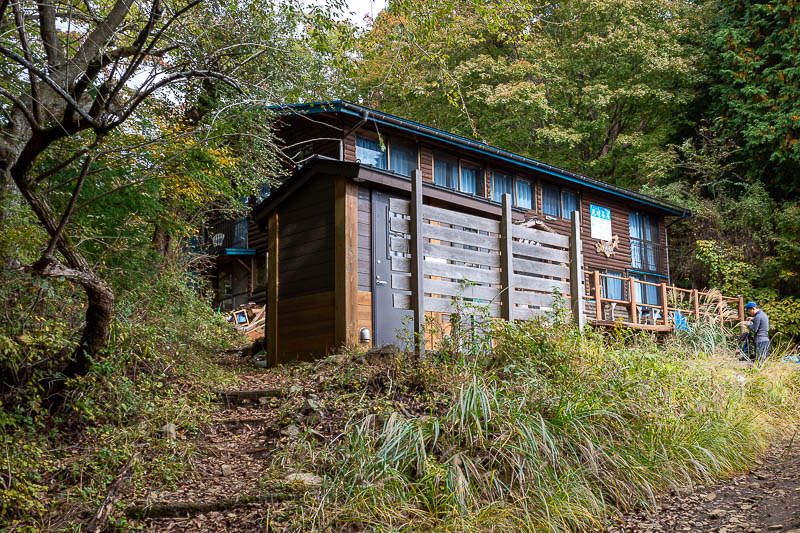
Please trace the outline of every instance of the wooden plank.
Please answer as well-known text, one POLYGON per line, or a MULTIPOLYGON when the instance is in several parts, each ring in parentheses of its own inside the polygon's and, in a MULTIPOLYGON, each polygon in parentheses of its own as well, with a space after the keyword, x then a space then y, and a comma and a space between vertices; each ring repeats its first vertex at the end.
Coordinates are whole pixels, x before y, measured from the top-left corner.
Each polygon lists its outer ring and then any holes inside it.
POLYGON ((629 289, 630 305, 630 311, 631 315, 630 318, 632 323, 637 324, 638 322, 638 318, 636 296, 636 283, 633 278, 629 278, 629 283, 630 291, 629 289))
POLYGON ((425 261, 425 271, 427 275, 436 276, 452 279, 457 281, 462 280, 467 280, 480 283, 500 284, 500 271, 470 267, 466 265, 459 265, 443 263, 435 261, 425 261))
POLYGON ((500 267, 500 255, 484 252, 429 243, 424 243, 423 250, 426 258, 439 258, 447 260, 451 260, 474 264, 496 267, 500 267))
POLYGON ((424 237, 454 243, 483 248, 496 251, 500 249, 500 238, 462 230, 460 230, 436 225, 424 224, 424 237))
POLYGON ((390 228, 393 232, 409 234, 410 232, 410 222, 407 218, 394 217, 390 217, 390 228))
POLYGON ((512 308, 514 305, 514 282, 515 280, 513 270, 513 239, 511 207, 511 195, 507 193, 502 196, 502 217, 500 226, 501 234, 500 244, 501 266, 501 283, 503 290, 501 297, 502 303, 502 317, 506 320, 512 320, 512 308))
POLYGON ((544 231, 517 225, 512 227, 512 234, 515 239, 523 239, 551 245, 563 248, 569 247, 569 238, 563 235, 544 231))
POLYGON ((402 237, 390 236, 390 250, 398 252, 406 253, 410 253, 410 240, 402 237))
POLYGON ((425 293, 436 294, 450 296, 459 296, 470 299, 494 300, 500 292, 499 288, 460 283, 440 280, 425 279, 423 284, 425 293))
POLYGON ((696 321, 699 321, 699 297, 698 292, 695 288, 692 292, 693 314, 696 321))
POLYGON ((424 276, 424 257, 423 250, 424 246, 423 229, 423 194, 422 171, 418 169, 413 172, 411 183, 411 201, 410 208, 411 226, 411 278, 412 296, 411 308, 413 312, 413 324, 412 333, 414 337, 414 351, 417 357, 421 357, 425 350, 424 333, 425 315, 423 284, 424 276))
POLYGON ((512 316, 514 320, 528 320, 532 319, 536 317, 545 315, 549 311, 546 309, 538 309, 527 307, 515 306, 512 311, 512 316))
POLYGON ((537 246, 513 241, 513 252, 515 255, 519 255, 554 261, 565 264, 569 262, 569 255, 567 250, 563 250, 541 246, 537 246))
POLYGON ((517 272, 523 272, 536 274, 544 276, 550 276, 556 278, 569 279, 569 267, 558 264, 548 263, 540 261, 527 260, 514 257, 513 262, 513 269, 517 272))
POLYGON ((602 285, 601 274, 599 270, 595 270, 593 273, 594 281, 595 293, 596 315, 596 320, 603 320, 602 309, 602 285))
POLYGON ((399 290, 411 290, 411 279, 410 275, 398 274, 391 274, 391 288, 399 290))
POLYGON ((514 300, 516 304, 523 305, 527 305, 543 307, 553 307, 554 303, 553 294, 547 294, 522 291, 517 291, 515 291, 514 300))
POLYGON ((390 212, 406 215, 410 215, 410 201, 392 197, 389 200, 389 208, 390 212))
POLYGON ((425 205, 423 208, 423 217, 430 220, 455 225, 467 227, 478 230, 481 230, 496 234, 500 233, 500 225, 499 221, 487 218, 436 207, 425 205))
POLYGON ((747 327, 744 322, 745 320, 745 313, 744 302, 743 298, 740 294, 737 299, 738 320, 740 324, 740 333, 744 333, 747 331, 747 327))
MULTIPOLYGON (((425 312, 436 312, 449 314, 454 312, 454 299, 447 297, 437 298, 431 297, 424 298, 425 312)), ((396 309, 410 309, 411 305, 411 295, 393 294, 393 304, 396 309)), ((477 302, 473 303, 469 302, 463 302, 463 305, 481 307, 488 305, 488 309, 491 316, 500 317, 501 307, 500 303, 488 304, 484 304, 477 302)))
POLYGON ((410 258, 404 257, 391 257, 391 270, 395 272, 401 272, 410 273, 411 269, 411 262, 410 258))
POLYGON ((569 282, 563 282, 563 281, 519 275, 514 275, 513 280, 513 284, 515 288, 520 288, 546 292, 552 292, 555 287, 564 295, 571 295, 571 287, 569 282))
POLYGON ((665 325, 669 325, 669 318, 668 295, 667 287, 666 283, 660 284, 662 304, 662 315, 665 325))
POLYGON ((269 240, 267 262, 268 260, 267 273, 267 314, 265 324, 265 335, 267 339, 267 348, 266 359, 276 366, 279 362, 278 329, 278 256, 279 244, 278 237, 279 233, 278 216, 277 210, 269 216, 268 223, 268 228, 269 240))
POLYGON ((572 314, 574 320, 581 332, 586 323, 583 294, 585 294, 583 270, 582 243, 580 231, 580 214, 577 210, 572 213, 571 226, 571 235, 569 241, 570 273, 570 294, 574 296, 571 300, 572 314))

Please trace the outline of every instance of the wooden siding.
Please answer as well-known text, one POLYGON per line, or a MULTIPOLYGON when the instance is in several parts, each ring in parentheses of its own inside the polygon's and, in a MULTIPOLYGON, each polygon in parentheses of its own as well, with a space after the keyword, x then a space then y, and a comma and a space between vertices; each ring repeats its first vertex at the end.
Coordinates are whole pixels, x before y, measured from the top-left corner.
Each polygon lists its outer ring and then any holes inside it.
POLYGON ((364 291, 358 290, 358 303, 357 326, 359 330, 363 327, 368 328, 371 333, 373 332, 372 315, 372 295, 371 291, 364 291))
POLYGON ((335 346, 354 344, 358 342, 357 316, 358 310, 358 185, 344 177, 336 177, 335 182, 335 246, 334 250, 335 316, 335 346))
POLYGON ((277 347, 278 355, 277 362, 282 363, 294 360, 307 360, 323 356, 334 349, 334 293, 330 291, 316 294, 282 300, 278 301, 277 310, 278 315, 277 326, 277 347))
POLYGON ((371 292, 372 284, 372 254, 371 209, 371 190, 361 185, 358 190, 358 290, 371 292))
POLYGON ((302 194, 295 195, 278 208, 279 226, 278 246, 279 250, 279 269, 280 283, 278 296, 280 300, 330 291, 334 289, 334 211, 333 182, 328 179, 320 179, 308 185, 302 194))

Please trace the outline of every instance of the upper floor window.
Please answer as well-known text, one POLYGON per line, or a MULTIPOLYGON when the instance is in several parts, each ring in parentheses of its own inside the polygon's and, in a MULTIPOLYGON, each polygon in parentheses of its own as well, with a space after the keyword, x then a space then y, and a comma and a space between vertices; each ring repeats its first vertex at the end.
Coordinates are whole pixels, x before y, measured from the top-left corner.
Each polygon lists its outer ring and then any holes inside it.
POLYGON ((501 202, 504 194, 513 194, 512 183, 513 183, 513 179, 511 175, 506 174, 493 170, 491 179, 492 195, 493 200, 501 202))
POLYGON ((412 172, 417 169, 417 152, 415 148, 396 143, 390 143, 389 150, 389 162, 390 170, 406 176, 411 176, 412 172))
POLYGON ((532 187, 529 181, 521 179, 516 179, 515 196, 515 206, 526 209, 532 209, 533 207, 532 187))
POLYGON ((454 189, 459 189, 459 169, 457 160, 453 158, 437 156, 434 163, 434 183, 438 185, 454 189))
POLYGON ((482 174, 478 168, 462 165, 460 175, 460 185, 459 190, 465 193, 477 195, 479 190, 479 178, 482 174))
POLYGON ((631 266, 636 269, 652 272, 660 272, 664 270, 665 260, 665 251, 664 246, 660 244, 659 226, 656 217, 643 213, 632 211, 629 215, 629 226, 631 257, 631 266))
POLYGON ((571 213, 579 209, 579 198, 577 194, 551 185, 542 185, 542 210, 543 214, 561 218, 571 218, 571 213))
POLYGON ((356 137, 356 158, 362 163, 383 169, 387 169, 387 153, 383 150, 378 142, 362 137, 356 137))

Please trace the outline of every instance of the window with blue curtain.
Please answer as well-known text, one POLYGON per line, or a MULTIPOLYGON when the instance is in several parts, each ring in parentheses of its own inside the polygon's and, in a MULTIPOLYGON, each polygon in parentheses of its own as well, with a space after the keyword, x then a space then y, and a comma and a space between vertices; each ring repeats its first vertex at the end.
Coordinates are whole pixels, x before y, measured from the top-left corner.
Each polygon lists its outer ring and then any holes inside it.
POLYGON ((397 144, 390 144, 389 150, 390 170, 402 175, 411 176, 412 172, 417 169, 417 154, 416 149, 397 144))
MULTIPOLYGON (((624 280, 620 279, 603 277, 603 297, 612 299, 621 300, 623 299, 623 294, 624 288, 623 286, 624 280)), ((613 276, 623 277, 623 273, 619 272, 607 270, 603 273, 613 276)))
POLYGON ((562 209, 563 217, 571 219, 573 211, 579 211, 579 204, 578 195, 574 193, 567 191, 562 191, 561 195, 562 203, 562 209))
POLYGON ((356 157, 361 163, 383 169, 387 169, 387 159, 386 152, 382 151, 379 143, 362 137, 356 137, 356 157))
POLYGON ((472 194, 478 194, 478 190, 479 170, 476 168, 462 166, 461 169, 460 190, 465 193, 472 194))
POLYGON ((532 190, 531 183, 526 180, 518 179, 516 182, 516 188, 515 205, 520 208, 531 209, 533 208, 532 190))
MULTIPOLYGON (((659 287, 654 285, 647 285, 634 281, 636 292, 636 302, 653 305, 661 305, 661 301, 659 287)), ((629 277, 641 281, 652 283, 661 283, 663 280, 655 276, 650 276, 633 272, 629 272, 629 277)))
POLYGON ((513 195, 513 188, 512 190, 513 181, 512 176, 495 171, 492 174, 492 197, 494 201, 502 202, 502 196, 507 193, 513 195))
POLYGON ((547 185, 543 185, 542 190, 542 210, 543 214, 557 217, 561 217, 560 193, 559 189, 555 187, 547 185))
POLYGON ((454 189, 458 189, 458 164, 456 159, 443 156, 436 156, 434 162, 434 183, 438 185, 454 189))
POLYGON ((659 270, 656 249, 658 238, 658 230, 657 221, 649 215, 634 211, 629 213, 629 231, 631 239, 631 265, 635 268, 646 270, 655 271, 659 270))

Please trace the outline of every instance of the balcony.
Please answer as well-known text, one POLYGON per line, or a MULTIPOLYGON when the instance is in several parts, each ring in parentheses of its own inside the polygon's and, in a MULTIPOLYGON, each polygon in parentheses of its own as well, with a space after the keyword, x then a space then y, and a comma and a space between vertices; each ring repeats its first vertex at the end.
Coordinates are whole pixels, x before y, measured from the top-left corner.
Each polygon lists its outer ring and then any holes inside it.
POLYGON ((631 267, 633 269, 648 273, 666 275, 666 246, 662 244, 630 237, 631 257, 631 267))
POLYGON ((206 237, 205 241, 206 245, 214 254, 221 255, 253 255, 255 251, 247 249, 248 239, 248 225, 246 217, 241 217, 237 219, 221 221, 213 224, 212 226, 206 229, 206 237))

